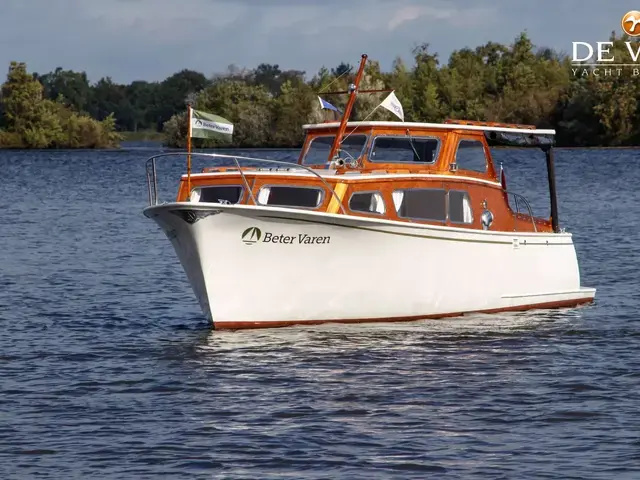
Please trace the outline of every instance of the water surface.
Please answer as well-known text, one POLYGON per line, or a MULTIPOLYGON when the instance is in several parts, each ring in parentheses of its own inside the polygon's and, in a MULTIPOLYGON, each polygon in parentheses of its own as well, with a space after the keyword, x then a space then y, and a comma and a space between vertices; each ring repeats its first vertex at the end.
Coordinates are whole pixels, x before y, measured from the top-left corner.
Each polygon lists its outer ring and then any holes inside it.
MULTIPOLYGON (((402 324, 334 325, 240 332, 214 332, 206 324, 169 242, 156 225, 141 214, 147 200, 144 160, 157 150, 153 147, 101 152, 0 152, 0 344, 0 478, 381 478, 548 478, 559 479, 640 478, 640 356, 638 272, 638 150, 558 150, 556 155, 561 225, 574 234, 584 285, 598 288, 594 306, 571 310, 489 315, 402 324)), ((534 209, 548 209, 544 163, 516 158, 506 165, 509 187, 534 200, 534 209)), ((160 185, 167 201, 174 195, 183 164, 177 160, 161 170, 160 185)), ((295 151, 246 152, 278 159, 295 158, 295 151)))

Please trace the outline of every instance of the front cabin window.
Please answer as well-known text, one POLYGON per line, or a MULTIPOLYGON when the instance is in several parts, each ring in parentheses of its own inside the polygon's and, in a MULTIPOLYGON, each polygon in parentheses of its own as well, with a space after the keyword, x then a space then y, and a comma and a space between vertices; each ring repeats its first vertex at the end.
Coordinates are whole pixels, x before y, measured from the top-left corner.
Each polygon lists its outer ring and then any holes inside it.
POLYGON ((381 194, 378 192, 354 192, 349 201, 349 209, 355 212, 374 213, 384 215, 386 211, 384 201, 381 194))
MULTIPOLYGON (((302 164, 307 165, 312 165, 327 164, 329 161, 329 155, 336 135, 324 135, 312 138, 303 158, 302 164)), ((368 138, 367 135, 357 134, 352 135, 345 135, 337 153, 339 157, 347 161, 359 158, 362 154, 368 138)))
POLYGON ((477 140, 464 139, 459 141, 456 152, 455 160, 458 170, 465 170, 483 173, 485 173, 487 169, 487 160, 483 144, 481 141, 477 140))
POLYGON ((324 190, 319 188, 273 185, 275 186, 265 186, 260 189, 257 199, 258 203, 262 205, 278 206, 283 207, 312 208, 318 208, 322 203, 324 195, 324 190))
POLYGON ((378 136, 374 140, 370 155, 369 160, 373 162, 388 163, 434 163, 437 159, 438 154, 440 147, 440 139, 432 137, 390 136, 378 136))
POLYGON ((469 224, 473 223, 473 215, 469 195, 466 191, 438 189, 431 189, 411 188, 409 189, 397 190, 393 192, 392 196, 397 215, 401 218, 430 221, 444 222, 448 220, 452 223, 469 224))
POLYGON ((243 187, 239 185, 216 185, 214 186, 205 186, 192 189, 190 196, 190 201, 193 202, 217 203, 226 204, 235 204, 239 203, 243 196, 243 187))

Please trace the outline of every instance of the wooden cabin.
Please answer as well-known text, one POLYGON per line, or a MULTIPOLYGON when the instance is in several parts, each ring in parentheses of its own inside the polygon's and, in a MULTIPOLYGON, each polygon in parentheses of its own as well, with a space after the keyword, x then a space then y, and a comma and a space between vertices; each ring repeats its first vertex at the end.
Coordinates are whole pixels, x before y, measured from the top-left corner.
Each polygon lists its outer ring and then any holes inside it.
POLYGON ((200 173, 182 177, 177 201, 211 202, 303 208, 322 212, 478 230, 531 232, 558 232, 552 149, 554 130, 537 130, 533 126, 464 121, 451 121, 440 123, 370 122, 331 122, 304 126, 306 137, 297 162, 289 167, 207 167, 200 173), (547 154, 551 200, 551 218, 533 218, 526 199, 505 189, 488 147, 494 145, 541 147, 547 154), (514 199, 518 209, 510 207, 508 195, 514 199), (334 141, 343 130, 342 142, 334 141))

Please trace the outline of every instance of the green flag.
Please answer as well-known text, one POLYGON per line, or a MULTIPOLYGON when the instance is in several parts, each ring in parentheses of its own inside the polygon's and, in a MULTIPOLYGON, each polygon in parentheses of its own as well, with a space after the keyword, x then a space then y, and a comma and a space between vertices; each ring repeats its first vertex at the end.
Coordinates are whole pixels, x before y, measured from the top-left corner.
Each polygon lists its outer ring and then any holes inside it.
POLYGON ((233 124, 228 120, 217 115, 191 109, 191 138, 222 138, 230 140, 232 138, 233 130, 233 124))

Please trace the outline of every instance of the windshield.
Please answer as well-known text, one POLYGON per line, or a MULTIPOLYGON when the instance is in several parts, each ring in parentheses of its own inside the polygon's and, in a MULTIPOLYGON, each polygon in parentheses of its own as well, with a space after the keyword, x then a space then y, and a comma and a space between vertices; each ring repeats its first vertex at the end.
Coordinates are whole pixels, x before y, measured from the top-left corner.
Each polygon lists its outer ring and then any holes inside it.
POLYGON ((425 137, 399 137, 379 136, 374 139, 374 143, 370 157, 371 162, 405 163, 410 162, 434 163, 437 157, 441 141, 437 138, 425 137))
MULTIPOLYGON (((328 163, 328 158, 336 135, 316 136, 310 143, 303 160, 303 164, 307 165, 312 164, 318 165, 328 163)), ((347 161, 354 159, 358 159, 362 153, 367 140, 367 136, 360 134, 347 136, 343 141, 338 153, 339 157, 347 161)))

